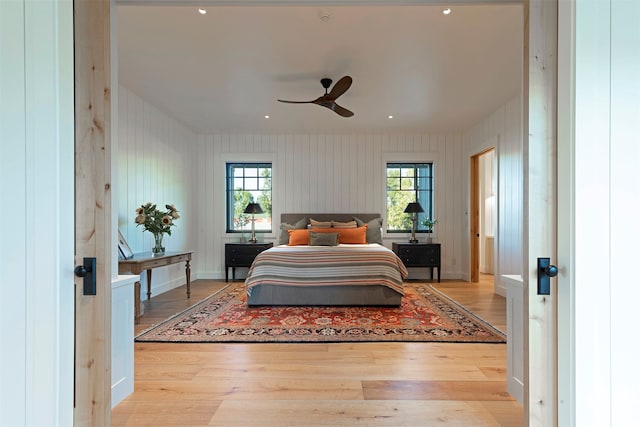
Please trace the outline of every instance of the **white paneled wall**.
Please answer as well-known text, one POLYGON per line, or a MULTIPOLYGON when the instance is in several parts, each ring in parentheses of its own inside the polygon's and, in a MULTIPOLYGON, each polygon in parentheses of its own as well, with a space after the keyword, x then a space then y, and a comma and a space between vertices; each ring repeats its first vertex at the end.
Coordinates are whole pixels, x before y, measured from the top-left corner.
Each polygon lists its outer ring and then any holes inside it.
MULTIPOLYGON (((491 147, 496 147, 497 167, 497 218, 495 236, 497 249, 496 256, 498 271, 494 272, 497 278, 500 274, 521 275, 523 267, 522 251, 523 233, 522 227, 523 207, 523 171, 522 116, 521 97, 517 96, 498 109, 491 115, 466 132, 463 138, 464 142, 465 158, 461 160, 466 168, 464 193, 469 195, 469 167, 470 157, 491 147)), ((469 264, 469 221, 462 243, 465 247, 464 258, 465 265, 469 264)), ((469 196, 465 202, 467 213, 469 208, 469 196)), ((498 290, 504 295, 504 290, 498 290)))
MULTIPOLYGON (((225 233, 225 163, 231 161, 268 161, 273 163, 273 203, 274 233, 261 237, 270 242, 277 240, 280 214, 286 212, 378 212, 385 215, 385 162, 390 161, 433 161, 435 166, 435 216, 439 221, 435 229, 435 239, 442 244, 443 277, 469 279, 469 157, 490 147, 496 147, 497 167, 497 218, 495 233, 498 249, 496 274, 522 274, 522 145, 520 96, 511 100, 463 134, 431 135, 197 135, 126 88, 119 86, 119 130, 118 167, 121 190, 118 195, 118 227, 135 252, 150 251, 152 237, 134 224, 135 208, 148 201, 164 204, 173 202, 182 213, 173 234, 165 239, 168 250, 192 249, 196 251, 192 265, 193 278, 224 278, 224 243, 237 240, 238 236, 225 233)), ((176 265, 154 271, 152 291, 154 295, 184 283, 184 267, 176 265)), ((408 235, 384 235, 386 245, 391 246, 392 241, 405 241, 408 235)), ((422 271, 413 269, 412 274, 424 275, 422 271)))
MULTIPOLYGON (((164 243, 168 251, 197 249, 196 226, 199 216, 195 200, 196 183, 198 179, 195 156, 196 135, 178 122, 139 97, 123 86, 119 86, 118 100, 119 122, 117 169, 118 173, 119 190, 117 195, 118 211, 118 227, 134 252, 151 251, 153 236, 134 223, 135 209, 146 202, 155 203, 164 210, 164 204, 174 204, 180 212, 181 217, 177 220, 171 236, 165 236, 164 243)), ((154 270, 153 275, 152 291, 154 295, 185 283, 184 265, 173 265, 154 270)), ((193 264, 198 265, 196 252, 193 264)), ((143 284, 146 279, 143 274, 143 284)), ((146 292, 142 292, 145 299, 146 292)))
MULTIPOLYGON (((377 212, 385 215, 385 161, 435 161, 435 216, 440 219, 435 230, 436 241, 442 243, 443 259, 443 277, 458 278, 463 276, 461 260, 463 247, 460 243, 465 229, 464 205, 465 201, 460 174, 462 167, 462 135, 445 135, 208 135, 199 137, 197 153, 199 174, 198 211, 207 213, 201 216, 198 225, 198 265, 194 267, 201 278, 223 278, 223 242, 237 240, 236 236, 225 234, 225 209, 224 186, 225 164, 229 161, 273 161, 273 207, 274 233, 265 237, 265 241, 277 239, 280 214, 284 212, 352 213, 377 212)), ((385 235, 385 244, 391 246, 392 240, 407 240, 407 236, 385 235)))

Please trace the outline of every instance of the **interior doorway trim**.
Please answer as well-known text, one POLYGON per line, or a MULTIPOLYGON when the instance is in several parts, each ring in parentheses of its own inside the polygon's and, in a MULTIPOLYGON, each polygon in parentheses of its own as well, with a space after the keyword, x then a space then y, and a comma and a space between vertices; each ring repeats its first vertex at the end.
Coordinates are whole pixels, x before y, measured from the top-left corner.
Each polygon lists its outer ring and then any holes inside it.
POLYGON ((480 258, 480 204, 479 200, 480 190, 480 157, 496 148, 491 146, 471 156, 470 161, 470 234, 469 238, 470 246, 470 264, 469 268, 470 274, 470 282, 479 282, 480 258))

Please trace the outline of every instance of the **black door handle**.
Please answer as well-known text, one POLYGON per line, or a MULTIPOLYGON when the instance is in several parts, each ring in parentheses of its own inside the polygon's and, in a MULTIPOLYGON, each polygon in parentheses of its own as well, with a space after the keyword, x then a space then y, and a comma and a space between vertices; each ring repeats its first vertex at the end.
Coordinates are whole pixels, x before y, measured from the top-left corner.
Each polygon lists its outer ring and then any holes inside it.
POLYGON ((96 295, 96 258, 83 258, 83 265, 75 266, 74 272, 77 276, 83 278, 83 295, 96 295))
POLYGON ((557 276, 558 272, 558 268, 554 265, 550 265, 550 258, 537 258, 537 287, 538 285, 537 291, 538 295, 550 295, 550 278, 557 276))

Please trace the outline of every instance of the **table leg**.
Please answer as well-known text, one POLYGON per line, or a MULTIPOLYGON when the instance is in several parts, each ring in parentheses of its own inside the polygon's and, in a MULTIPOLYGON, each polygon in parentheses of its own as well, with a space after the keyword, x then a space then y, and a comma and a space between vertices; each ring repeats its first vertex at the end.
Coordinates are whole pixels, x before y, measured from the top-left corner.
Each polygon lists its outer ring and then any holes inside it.
POLYGON ((140 307, 141 303, 140 298, 141 285, 140 281, 136 281, 134 285, 134 316, 135 324, 139 324, 141 315, 140 310, 141 312, 140 307))
POLYGON ((187 260, 186 263, 185 270, 186 276, 187 296, 188 300, 190 297, 190 260, 187 260))
POLYGON ((147 299, 150 300, 151 296, 151 283, 152 273, 152 269, 148 269, 147 272, 147 299))

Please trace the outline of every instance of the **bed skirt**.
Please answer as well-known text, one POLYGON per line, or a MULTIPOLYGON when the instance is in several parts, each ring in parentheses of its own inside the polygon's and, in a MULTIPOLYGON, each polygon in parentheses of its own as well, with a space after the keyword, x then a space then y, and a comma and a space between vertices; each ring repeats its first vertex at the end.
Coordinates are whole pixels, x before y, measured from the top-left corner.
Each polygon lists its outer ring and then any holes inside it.
POLYGON ((247 297, 247 303, 251 306, 269 305, 316 306, 330 305, 361 306, 400 306, 403 295, 385 285, 353 285, 331 286, 316 286, 308 287, 273 285, 263 284, 254 287, 247 297))

